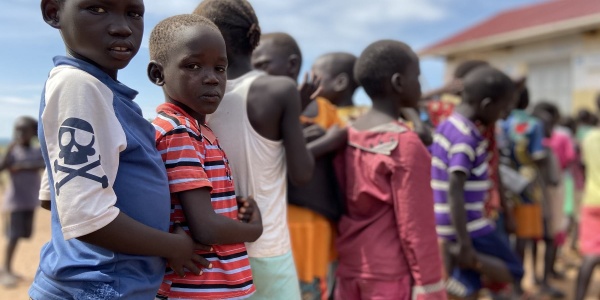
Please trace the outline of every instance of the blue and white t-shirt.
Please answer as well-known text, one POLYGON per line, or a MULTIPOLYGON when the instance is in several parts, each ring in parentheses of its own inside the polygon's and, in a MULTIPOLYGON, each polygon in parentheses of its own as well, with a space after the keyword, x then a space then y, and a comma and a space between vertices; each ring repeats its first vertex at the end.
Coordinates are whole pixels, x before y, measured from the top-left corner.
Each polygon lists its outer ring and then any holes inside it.
POLYGON ((169 226, 170 198, 167 176, 161 157, 155 147, 153 126, 142 116, 141 109, 133 100, 137 92, 116 81, 95 66, 80 60, 64 57, 56 57, 41 99, 39 130, 40 141, 47 171, 51 209, 52 239, 42 248, 40 265, 29 294, 32 299, 153 299, 161 283, 165 269, 165 260, 159 257, 129 255, 115 252, 83 242, 77 238, 93 232, 112 222, 120 212, 152 228, 167 231, 169 226))

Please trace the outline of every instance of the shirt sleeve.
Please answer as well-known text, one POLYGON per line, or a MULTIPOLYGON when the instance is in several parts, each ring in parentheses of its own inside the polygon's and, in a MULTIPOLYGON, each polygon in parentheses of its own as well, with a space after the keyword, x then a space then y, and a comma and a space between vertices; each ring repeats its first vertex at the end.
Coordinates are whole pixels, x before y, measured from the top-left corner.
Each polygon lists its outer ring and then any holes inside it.
POLYGON ((160 137, 157 141, 156 145, 161 155, 166 167, 169 184, 170 192, 175 193, 202 188, 208 188, 212 190, 212 185, 205 171, 205 149, 202 142, 196 141, 194 139, 187 130, 179 131, 174 129, 172 134, 167 134, 160 137))
POLYGON ((456 171, 462 172, 469 176, 471 171, 473 168, 476 156, 476 148, 472 145, 476 145, 476 142, 466 139, 462 139, 458 141, 452 141, 451 145, 448 151, 449 160, 448 169, 448 173, 458 172, 456 171))
POLYGON ((44 169, 44 171, 41 177, 41 181, 39 193, 39 200, 44 201, 51 201, 51 193, 49 184, 48 175, 47 169, 44 169))
POLYGON ((118 171, 120 154, 126 147, 125 134, 115 113, 113 103, 114 95, 107 86, 89 74, 79 69, 60 67, 54 69, 46 83, 45 98, 45 106, 41 119, 48 157, 51 168, 48 185, 56 205, 63 235, 66 240, 86 235, 104 227, 113 221, 121 211, 115 206, 117 199, 113 186, 118 171))
POLYGON ((432 190, 429 184, 430 176, 430 158, 428 152, 416 137, 407 141, 399 150, 402 156, 398 165, 394 167, 391 180, 393 191, 394 208, 400 240, 414 281, 413 292, 413 299, 425 300, 446 299, 446 295, 442 278, 442 264, 437 239, 432 190))
POLYGON ((544 145, 543 147, 544 132, 542 124, 536 121, 535 123, 529 137, 529 144, 528 149, 531 155, 534 160, 543 159, 546 155, 546 151, 544 145))

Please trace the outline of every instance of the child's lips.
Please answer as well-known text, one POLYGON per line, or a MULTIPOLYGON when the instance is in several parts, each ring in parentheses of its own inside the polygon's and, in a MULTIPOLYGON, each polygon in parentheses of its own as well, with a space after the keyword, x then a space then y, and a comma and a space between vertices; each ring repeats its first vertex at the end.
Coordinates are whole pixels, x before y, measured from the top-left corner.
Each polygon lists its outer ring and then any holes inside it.
POLYGON ((118 60, 121 60, 126 61, 131 59, 133 55, 132 51, 130 49, 123 47, 111 47, 109 50, 110 55, 114 58, 118 60))
POLYGON ((220 94, 216 93, 209 93, 205 94, 200 97, 203 101, 214 102, 218 102, 222 99, 221 98, 220 94))

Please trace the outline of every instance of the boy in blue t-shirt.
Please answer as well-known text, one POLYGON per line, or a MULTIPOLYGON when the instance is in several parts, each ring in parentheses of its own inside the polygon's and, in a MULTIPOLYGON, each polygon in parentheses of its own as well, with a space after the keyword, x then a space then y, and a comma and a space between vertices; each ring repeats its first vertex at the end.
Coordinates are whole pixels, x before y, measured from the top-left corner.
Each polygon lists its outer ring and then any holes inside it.
POLYGON ((174 271, 183 276, 184 268, 197 274, 201 273, 194 261, 208 267, 208 262, 193 252, 200 247, 180 227, 172 234, 168 233, 170 206, 169 188, 164 165, 154 143, 154 128, 143 116, 138 105, 132 101, 138 93, 117 81, 118 70, 125 68, 137 52, 142 41, 144 5, 143 0, 42 0, 41 6, 44 19, 50 26, 60 30, 69 57, 56 57, 41 99, 39 133, 42 151, 47 171, 52 218, 52 239, 42 248, 40 265, 28 295, 33 299, 153 299, 164 275, 166 258, 174 271))

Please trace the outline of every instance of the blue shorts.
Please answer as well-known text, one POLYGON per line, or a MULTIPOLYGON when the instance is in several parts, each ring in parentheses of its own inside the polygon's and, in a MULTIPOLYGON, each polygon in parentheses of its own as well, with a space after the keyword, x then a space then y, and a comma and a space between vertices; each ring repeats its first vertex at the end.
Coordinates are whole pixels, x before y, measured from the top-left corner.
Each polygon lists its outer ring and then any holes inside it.
MULTIPOLYGON (((497 232, 493 232, 484 236, 472 238, 472 242, 475 252, 497 258, 504 262, 515 280, 520 282, 524 275, 523 264, 514 251, 510 247, 506 239, 503 239, 497 232)), ((478 292, 482 288, 481 275, 475 270, 455 268, 452 273, 452 278, 448 285, 448 289, 451 294, 462 297, 468 297, 478 292)))

